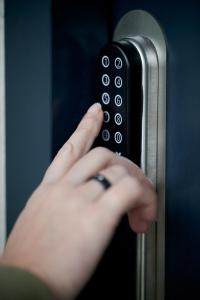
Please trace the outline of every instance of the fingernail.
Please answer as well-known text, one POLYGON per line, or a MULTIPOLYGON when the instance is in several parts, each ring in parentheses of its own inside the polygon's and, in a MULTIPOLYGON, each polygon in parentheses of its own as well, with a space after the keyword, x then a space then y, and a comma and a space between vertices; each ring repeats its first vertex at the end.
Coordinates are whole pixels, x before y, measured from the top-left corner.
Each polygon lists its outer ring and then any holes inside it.
POLYGON ((88 112, 96 112, 100 111, 101 107, 101 105, 98 101, 97 103, 94 103, 88 110, 88 112))

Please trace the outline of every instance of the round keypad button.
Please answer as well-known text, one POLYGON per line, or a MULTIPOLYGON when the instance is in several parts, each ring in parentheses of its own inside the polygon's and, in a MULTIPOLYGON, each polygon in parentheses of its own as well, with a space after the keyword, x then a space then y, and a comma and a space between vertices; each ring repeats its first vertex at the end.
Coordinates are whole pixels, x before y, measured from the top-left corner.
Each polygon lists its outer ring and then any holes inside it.
POLYGON ((107 123, 110 121, 110 114, 106 111, 104 111, 104 122, 107 123))
POLYGON ((110 77, 106 74, 105 73, 102 77, 102 83, 104 86, 108 86, 110 83, 110 77))
POLYGON ((118 114, 115 114, 114 118, 115 122, 117 125, 121 125, 122 123, 122 118, 121 114, 117 113, 118 114))
POLYGON ((106 129, 105 128, 102 132, 102 139, 105 141, 109 141, 110 137, 110 132, 106 129))
POLYGON ((110 64, 110 61, 108 56, 103 56, 101 62, 102 60, 102 63, 103 67, 107 68, 110 64))
POLYGON ((114 100, 116 105, 116 106, 120 107, 122 104, 122 97, 120 95, 116 95, 114 100))
POLYGON ((115 85, 117 88, 121 88, 122 86, 122 78, 120 76, 116 76, 114 81, 115 85))
POLYGON ((116 132, 114 136, 115 142, 119 144, 122 142, 122 134, 120 132, 116 132))
POLYGON ((118 56, 115 60, 115 66, 117 69, 121 69, 123 64, 122 63, 122 59, 119 57, 118 56))
POLYGON ((110 95, 107 93, 103 93, 102 96, 102 101, 105 105, 109 104, 110 100, 110 95))

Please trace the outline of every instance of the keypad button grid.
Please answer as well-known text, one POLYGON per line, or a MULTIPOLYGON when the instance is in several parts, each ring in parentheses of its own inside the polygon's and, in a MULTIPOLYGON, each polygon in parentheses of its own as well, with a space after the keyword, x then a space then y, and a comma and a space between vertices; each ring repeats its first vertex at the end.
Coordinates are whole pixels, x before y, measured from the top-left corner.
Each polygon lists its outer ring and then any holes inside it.
POLYGON ((104 57, 104 65, 102 64, 101 75, 101 98, 102 106, 104 113, 104 122, 101 133, 101 137, 106 147, 115 148, 110 150, 114 150, 117 155, 123 155, 121 148, 119 148, 124 142, 123 134, 123 129, 125 125, 123 117, 124 111, 124 102, 123 98, 124 90, 121 94, 121 90, 125 89, 123 78, 123 73, 124 63, 122 58, 117 55, 113 56, 113 57, 106 53, 101 57, 101 63, 104 57), (105 56, 107 63, 109 60, 109 65, 105 67, 105 56))

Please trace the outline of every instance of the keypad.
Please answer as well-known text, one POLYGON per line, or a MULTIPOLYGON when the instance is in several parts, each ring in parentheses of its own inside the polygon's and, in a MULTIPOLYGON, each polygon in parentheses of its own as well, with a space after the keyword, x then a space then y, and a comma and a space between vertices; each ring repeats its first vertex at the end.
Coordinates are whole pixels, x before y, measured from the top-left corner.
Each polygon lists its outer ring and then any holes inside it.
POLYGON ((102 146, 111 150, 118 155, 126 156, 139 164, 140 158, 140 142, 141 118, 141 107, 140 103, 142 98, 141 87, 141 64, 137 49, 134 49, 132 45, 128 45, 125 41, 122 45, 118 42, 114 42, 108 45, 100 52, 98 71, 98 91, 97 100, 101 103, 104 114, 104 119, 101 131, 96 141, 96 146, 102 146), (134 58, 133 61, 130 59, 134 58))
POLYGON ((99 90, 100 101, 104 112, 104 120, 100 136, 99 144, 100 144, 114 151, 118 155, 126 155, 127 139, 123 136, 125 131, 127 133, 127 122, 125 122, 127 113, 127 101, 125 100, 128 96, 127 91, 128 71, 127 62, 127 58, 124 52, 118 46, 112 46, 107 48, 103 52, 100 57, 99 90))

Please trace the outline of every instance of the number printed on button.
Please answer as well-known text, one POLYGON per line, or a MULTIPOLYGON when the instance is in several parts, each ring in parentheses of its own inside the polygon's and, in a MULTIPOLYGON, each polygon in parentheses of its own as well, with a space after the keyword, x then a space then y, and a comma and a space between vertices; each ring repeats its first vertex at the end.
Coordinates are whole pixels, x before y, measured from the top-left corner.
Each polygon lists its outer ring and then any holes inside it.
POLYGON ((121 88, 122 86, 122 78, 120 76, 116 76, 118 77, 115 77, 115 85, 117 88, 121 88))
POLYGON ((117 115, 116 113, 114 119, 116 124, 119 125, 123 124, 122 123, 122 118, 121 114, 117 113, 117 115))
POLYGON ((108 75, 106 74, 105 73, 102 77, 102 82, 104 86, 108 86, 110 83, 110 79, 108 75))
POLYGON ((117 69, 121 69, 122 67, 122 59, 119 57, 118 56, 115 60, 115 66, 117 69))
POLYGON ((116 106, 120 107, 122 104, 122 97, 120 95, 116 95, 115 98, 115 102, 116 106))
POLYGON ((110 95, 107 93, 103 93, 102 96, 102 101, 105 105, 109 104, 110 100, 110 95))
POLYGON ((102 59, 102 63, 103 67, 107 68, 109 66, 110 62, 109 57, 107 56, 103 56, 102 59))
POLYGON ((110 113, 109 115, 108 111, 104 111, 104 122, 107 123, 110 121, 110 113))
POLYGON ((122 142, 122 134, 120 132, 116 132, 114 136, 115 142, 119 144, 122 142))
POLYGON ((107 129, 104 129, 102 132, 102 139, 105 141, 109 141, 110 137, 110 133, 109 132, 107 129))

